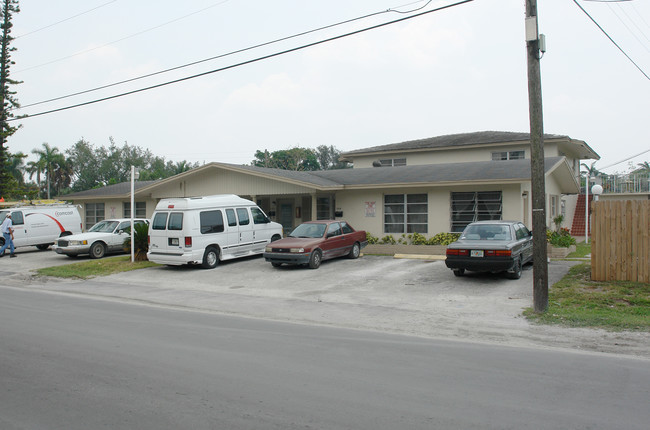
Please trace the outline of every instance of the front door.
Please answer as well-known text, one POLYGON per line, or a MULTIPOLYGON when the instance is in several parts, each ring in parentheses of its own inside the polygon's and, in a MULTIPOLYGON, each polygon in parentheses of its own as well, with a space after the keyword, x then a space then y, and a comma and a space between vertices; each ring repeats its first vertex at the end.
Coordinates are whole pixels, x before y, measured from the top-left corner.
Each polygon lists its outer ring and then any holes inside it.
POLYGON ((293 213, 293 203, 285 202, 287 203, 279 203, 279 222, 283 227, 284 233, 285 231, 285 236, 293 230, 293 224, 294 220, 293 213))

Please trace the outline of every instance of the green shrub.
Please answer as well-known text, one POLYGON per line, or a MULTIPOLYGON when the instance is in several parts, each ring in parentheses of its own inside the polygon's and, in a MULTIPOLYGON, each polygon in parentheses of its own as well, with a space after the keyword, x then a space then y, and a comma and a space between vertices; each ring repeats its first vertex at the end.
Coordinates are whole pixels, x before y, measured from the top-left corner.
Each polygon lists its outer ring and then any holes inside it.
POLYGON ((444 233, 439 233, 430 238, 425 244, 432 245, 448 245, 456 241, 460 237, 460 233, 446 233, 442 232, 444 233))
POLYGON ((379 242, 379 239, 371 234, 370 232, 366 232, 366 238, 369 245, 376 244, 379 242))
MULTIPOLYGON (((148 233, 149 225, 145 223, 134 223, 134 261, 147 261, 148 241, 148 233)), ((124 240, 123 245, 123 249, 127 252, 131 253, 131 237, 129 236, 124 240)), ((127 229, 126 232, 131 231, 127 229)))
POLYGON ((567 248, 571 246, 576 244, 575 238, 570 235, 570 231, 566 228, 561 228, 557 231, 553 231, 547 230, 546 237, 547 235, 547 242, 552 245, 558 247, 562 247, 567 248))
POLYGON ((393 236, 392 235, 388 235, 381 238, 381 239, 379 243, 384 244, 389 244, 394 245, 397 243, 393 236))

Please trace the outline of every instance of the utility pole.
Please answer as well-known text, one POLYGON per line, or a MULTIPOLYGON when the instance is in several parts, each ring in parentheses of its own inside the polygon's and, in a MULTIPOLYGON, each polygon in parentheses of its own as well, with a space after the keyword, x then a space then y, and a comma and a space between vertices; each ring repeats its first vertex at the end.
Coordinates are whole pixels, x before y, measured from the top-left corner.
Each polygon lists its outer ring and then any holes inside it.
POLYGON ((543 119, 540 62, 540 39, 538 29, 537 0, 526 0, 526 31, 529 108, 531 151, 531 172, 533 239, 533 281, 534 311, 539 312, 546 312, 548 305, 548 277, 545 196, 544 149, 543 134, 543 119))

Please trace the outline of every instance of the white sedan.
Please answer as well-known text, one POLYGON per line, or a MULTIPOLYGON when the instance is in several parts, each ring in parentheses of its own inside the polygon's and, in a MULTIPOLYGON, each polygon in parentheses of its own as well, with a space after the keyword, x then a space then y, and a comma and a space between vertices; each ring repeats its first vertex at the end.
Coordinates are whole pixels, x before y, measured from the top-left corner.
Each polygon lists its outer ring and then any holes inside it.
MULTIPOLYGON (((119 219, 109 219, 98 222, 85 233, 77 234, 63 237, 59 239, 53 247, 56 253, 68 255, 70 257, 75 257, 82 254, 89 254, 91 258, 102 258, 108 253, 124 252, 123 246, 124 240, 130 236, 130 218, 123 218, 119 219)), ((147 219, 134 219, 134 224, 149 223, 147 219)))

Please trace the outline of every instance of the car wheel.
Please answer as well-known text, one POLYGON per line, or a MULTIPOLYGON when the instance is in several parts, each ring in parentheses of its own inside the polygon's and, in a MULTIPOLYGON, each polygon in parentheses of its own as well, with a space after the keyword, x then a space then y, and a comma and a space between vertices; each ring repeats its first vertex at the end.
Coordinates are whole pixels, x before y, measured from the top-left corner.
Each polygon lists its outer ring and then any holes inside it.
POLYGON ((272 262, 271 265, 276 268, 281 266, 282 264, 283 263, 276 262, 272 262))
POLYGON ((510 279, 520 279, 520 278, 522 274, 522 267, 521 258, 518 258, 515 262, 513 267, 509 273, 507 274, 510 279))
POLYGON ((90 257, 94 259, 98 259, 104 257, 106 253, 106 248, 104 244, 100 242, 94 242, 90 249, 90 257))
POLYGON ((348 255, 348 258, 352 259, 356 259, 359 257, 360 253, 360 244, 357 242, 355 242, 351 250, 348 255))
POLYGON ((35 246, 40 250, 47 250, 50 246, 50 244, 40 244, 35 246))
POLYGON ((465 269, 453 269, 453 274, 458 277, 460 277, 464 275, 465 269))
POLYGON ((205 251, 202 263, 202 267, 206 269, 213 269, 218 265, 219 261, 219 255, 218 250, 214 247, 208 247, 205 251))
POLYGON ((320 267, 322 259, 322 254, 321 250, 317 249, 313 251, 312 251, 309 262, 309 268, 314 269, 316 269, 320 267))

